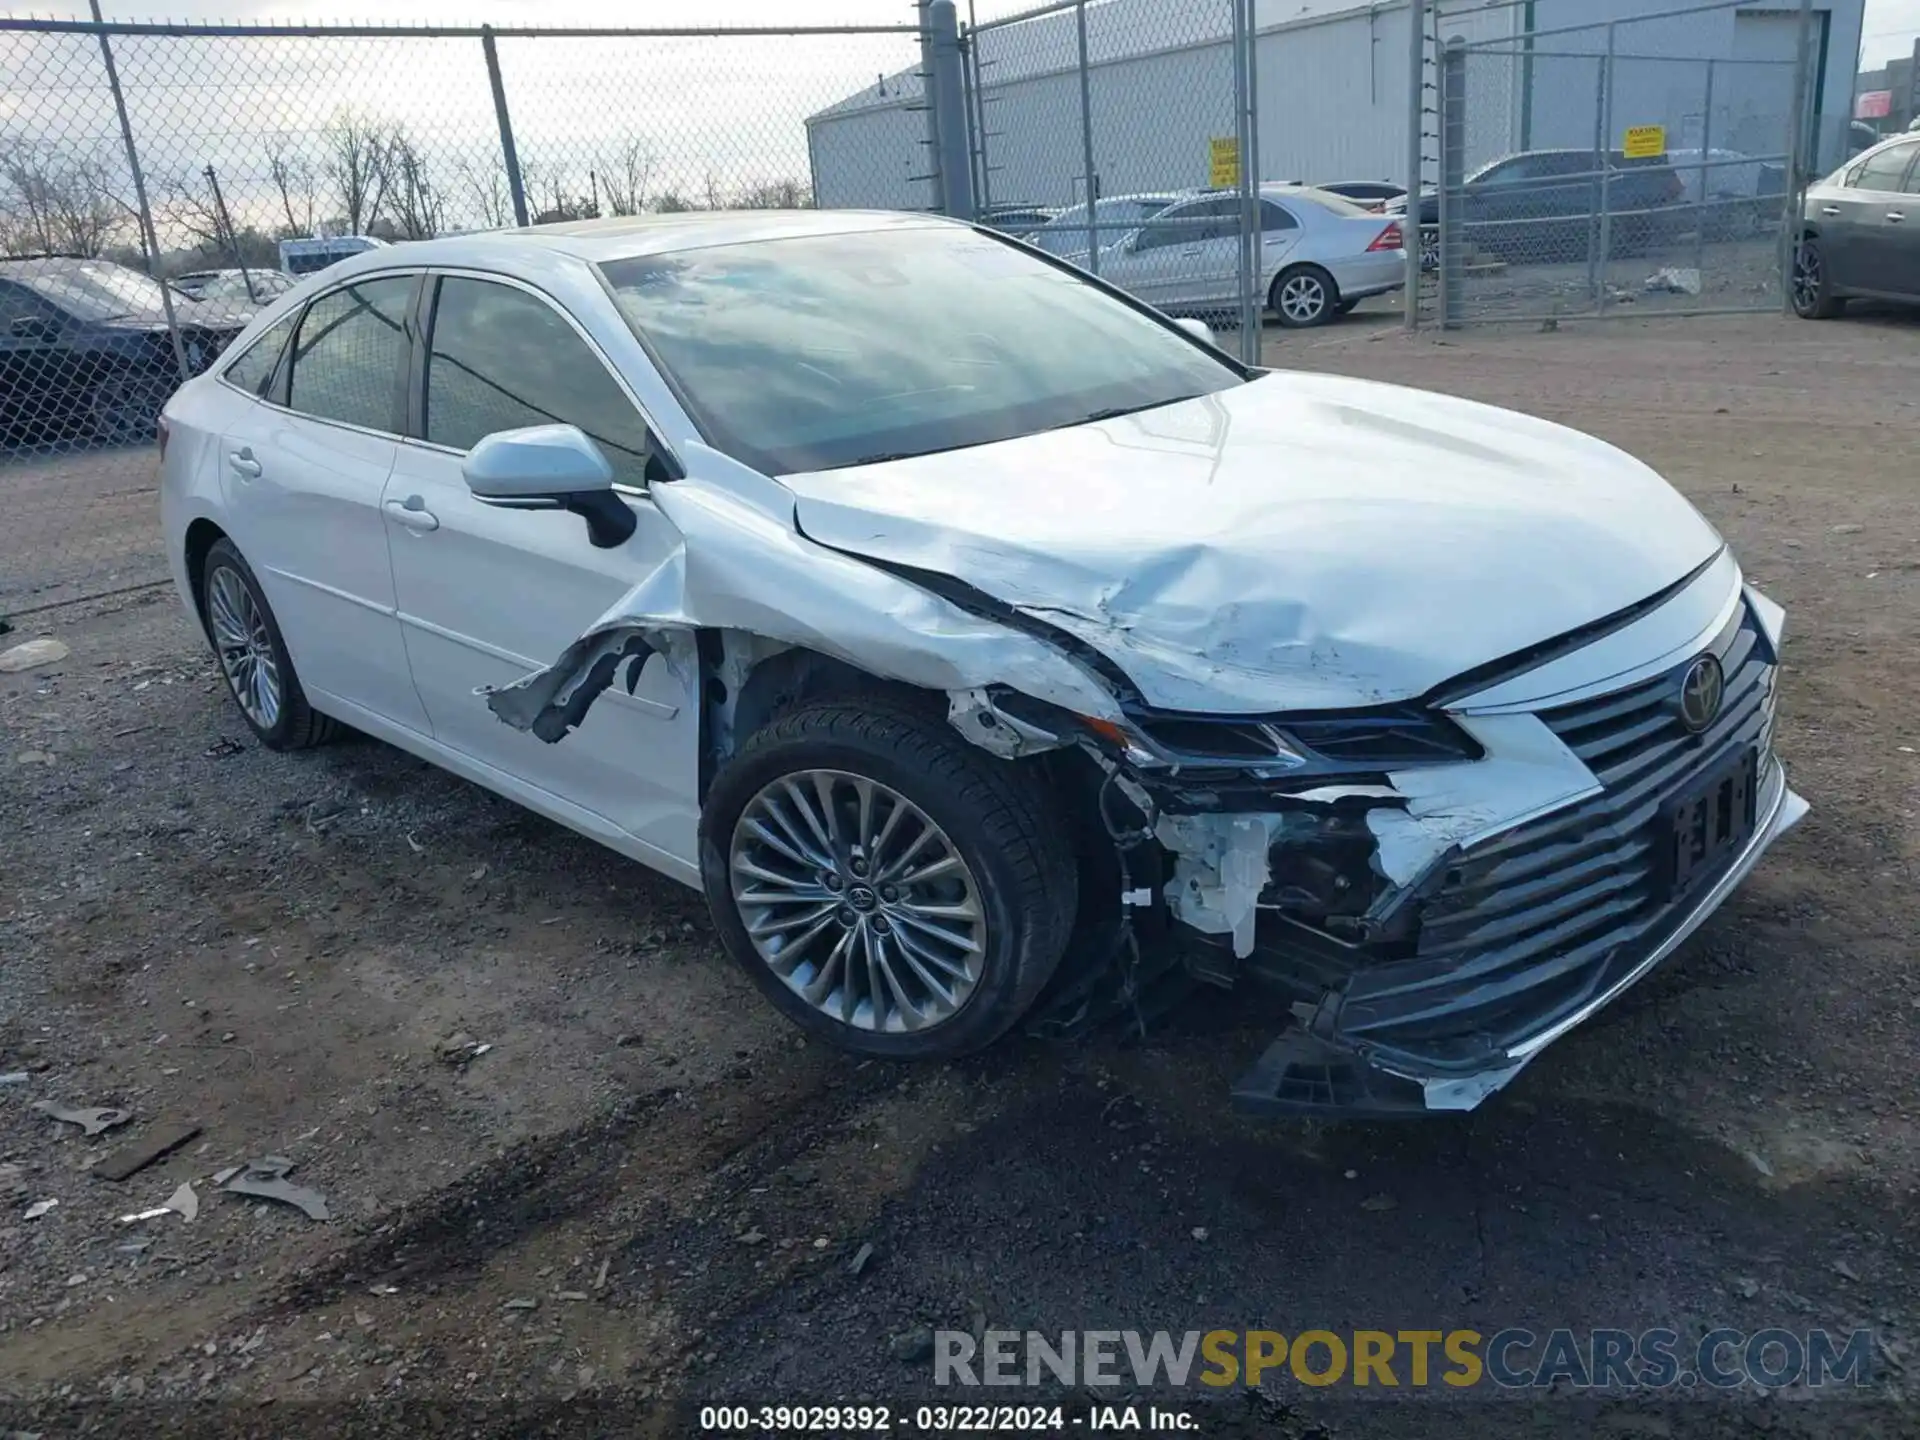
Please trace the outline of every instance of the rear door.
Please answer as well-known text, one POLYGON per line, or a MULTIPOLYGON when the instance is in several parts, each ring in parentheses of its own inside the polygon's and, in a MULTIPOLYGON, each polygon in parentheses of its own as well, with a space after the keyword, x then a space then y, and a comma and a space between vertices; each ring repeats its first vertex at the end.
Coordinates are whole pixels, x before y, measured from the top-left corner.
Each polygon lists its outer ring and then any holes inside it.
POLYGON ((246 363, 267 356, 275 362, 261 394, 236 411, 220 442, 221 479, 232 537, 265 589, 304 685, 328 712, 352 722, 349 706, 424 734, 426 714, 416 694, 396 614, 392 567, 380 505, 403 425, 408 332, 418 273, 385 273, 353 280, 319 295, 299 314, 264 334, 222 379, 242 390, 260 373, 246 363), (291 335, 283 354, 260 347, 291 335))
POLYGON ((1914 203, 1903 187, 1916 155, 1920 153, 1920 139, 1889 145, 1866 156, 1844 175, 1842 185, 1821 192, 1814 213, 1831 282, 1841 288, 1887 292, 1898 289, 1895 279, 1900 265, 1900 237, 1911 223, 1905 213, 1914 203), (1898 222, 1887 218, 1896 212, 1902 217, 1898 222))
POLYGON ((660 656, 649 659, 631 696, 623 683, 610 687, 565 741, 551 744, 500 721, 477 690, 507 685, 552 662, 625 593, 673 554, 681 538, 648 496, 650 430, 636 403, 584 332, 547 296, 508 277, 447 273, 422 300, 426 351, 416 416, 386 489, 385 508, 406 650, 437 741, 680 858, 695 855, 698 705, 660 656), (576 425, 601 447, 639 524, 628 542, 596 550, 580 517, 561 512, 501 509, 475 499, 461 474, 465 455, 484 435, 550 422, 576 425))
POLYGON ((1146 222, 1127 245, 1116 248, 1110 263, 1103 262, 1103 276, 1143 301, 1166 310, 1217 306, 1237 291, 1240 196, 1214 195, 1173 206, 1146 222))

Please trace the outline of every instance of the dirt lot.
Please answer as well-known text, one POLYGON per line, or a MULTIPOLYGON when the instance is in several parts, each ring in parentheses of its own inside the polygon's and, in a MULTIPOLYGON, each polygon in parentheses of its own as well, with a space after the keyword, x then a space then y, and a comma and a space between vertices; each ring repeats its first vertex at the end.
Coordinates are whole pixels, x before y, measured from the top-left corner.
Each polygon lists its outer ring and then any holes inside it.
POLYGON ((1510 1402, 1421 1392, 1391 1404, 1279 1384, 1260 1394, 1162 1394, 1212 1435, 1914 1435, 1920 1318, 1920 989, 1914 966, 1920 838, 1920 492, 1920 318, 1869 315, 1823 327, 1771 319, 1638 322, 1410 341, 1379 321, 1270 343, 1273 362, 1430 385, 1589 428, 1660 467, 1705 510, 1790 615, 1780 748, 1814 811, 1679 957, 1468 1119, 1387 1127, 1257 1123, 1226 1114, 1220 1097, 1278 1023, 1244 1004, 1197 1004, 1147 1043, 1008 1044, 962 1066, 908 1070, 854 1064, 795 1038, 718 954, 699 898, 401 753, 364 740, 288 757, 255 747, 168 592, 35 617, 73 658, 0 684, 0 1073, 0 1177, 0 1432, 521 1434, 691 1433, 697 1404, 870 1398, 903 1408, 934 1393, 914 1327, 1398 1329, 1872 1327, 1878 1349, 1871 1389, 1510 1402), (331 1220, 214 1191, 213 1173, 270 1152, 326 1197, 331 1220), (120 1184, 87 1172, 99 1157, 173 1118, 204 1127, 183 1149, 120 1184), (29 1109, 36 1100, 132 1109, 132 1125, 92 1140, 29 1109), (199 1219, 116 1223, 194 1181, 199 1219), (439 1051, 460 1033, 493 1048, 461 1065, 439 1051))

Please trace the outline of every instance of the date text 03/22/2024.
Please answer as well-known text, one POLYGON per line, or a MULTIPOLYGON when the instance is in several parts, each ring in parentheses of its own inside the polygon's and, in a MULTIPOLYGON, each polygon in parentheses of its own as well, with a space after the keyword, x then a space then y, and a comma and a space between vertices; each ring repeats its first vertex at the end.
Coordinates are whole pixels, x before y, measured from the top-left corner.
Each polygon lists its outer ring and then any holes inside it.
POLYGON ((1198 1432, 1197 1422, 1188 1411, 1149 1405, 1093 1405, 1083 1413, 1060 1405, 962 1405, 921 1406, 897 1411, 887 1406, 782 1405, 764 1406, 707 1406, 699 1412, 699 1428, 705 1432, 922 1433, 1004 1433, 1059 1434, 1077 1431, 1198 1432))

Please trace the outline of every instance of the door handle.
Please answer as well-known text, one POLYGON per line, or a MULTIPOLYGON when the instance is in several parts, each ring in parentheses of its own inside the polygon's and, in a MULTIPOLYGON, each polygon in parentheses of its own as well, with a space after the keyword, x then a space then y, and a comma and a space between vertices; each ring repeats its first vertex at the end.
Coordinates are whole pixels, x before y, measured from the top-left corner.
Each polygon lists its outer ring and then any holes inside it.
POLYGON ((1822 214, 1829 217, 1834 217, 1839 216, 1842 212, 1841 207, 1834 205, 1823 205, 1821 211, 1822 214))
POLYGON ((1905 219, 1905 215, 1903 211, 1896 211, 1887 212, 1886 219, 1890 222, 1903 223, 1905 219))
POLYGON ((238 475, 249 480, 257 478, 262 474, 262 467, 248 446, 228 455, 228 466, 238 475))
POLYGON ((426 508, 421 496, 413 495, 404 500, 387 500, 384 506, 386 514, 397 523, 416 532, 430 532, 440 527, 436 516, 426 508))

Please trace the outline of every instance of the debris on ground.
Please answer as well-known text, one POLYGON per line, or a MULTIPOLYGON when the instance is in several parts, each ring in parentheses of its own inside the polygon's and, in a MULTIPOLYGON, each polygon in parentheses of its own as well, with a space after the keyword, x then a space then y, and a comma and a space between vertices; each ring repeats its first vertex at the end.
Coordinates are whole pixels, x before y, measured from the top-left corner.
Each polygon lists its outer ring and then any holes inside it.
POLYGON ((875 1247, 870 1243, 863 1243, 856 1252, 848 1266, 849 1273, 856 1278, 860 1276, 872 1259, 875 1253, 875 1247))
POLYGON ((17 673, 55 663, 67 658, 71 653, 69 647, 62 641, 48 637, 28 641, 15 645, 0 653, 0 673, 17 673))
POLYGON ((1391 1211, 1397 1208, 1397 1203, 1392 1196, 1385 1194, 1376 1194, 1361 1201, 1360 1209, 1371 1212, 1384 1212, 1391 1211))
POLYGON ((80 1126, 86 1136, 93 1137, 125 1124, 132 1118, 130 1110, 100 1107, 78 1108, 63 1106, 54 1101, 34 1101, 32 1108, 59 1122, 80 1126))
POLYGON ((444 1063, 462 1067, 493 1049, 492 1043, 484 1043, 462 1030, 440 1041, 436 1048, 436 1055, 444 1063))
POLYGON ((1844 1259, 1838 1259, 1831 1263, 1833 1271, 1844 1279, 1859 1284, 1860 1276, 1844 1259))
POLYGON ((120 1216, 119 1221, 123 1224, 138 1223, 163 1217, 169 1214, 179 1214, 185 1223, 190 1223, 196 1219, 199 1211, 199 1199, 190 1181, 183 1184, 160 1206, 120 1216))
POLYGON ((0 1074, 0 1086, 8 1086, 25 1084, 29 1082, 31 1072, 23 1071, 17 1071, 0 1074))
POLYGON ((142 1139, 131 1142, 110 1154, 92 1168, 92 1174, 113 1181, 122 1181, 176 1150, 201 1133, 202 1126, 196 1121, 167 1122, 142 1139))
POLYGON ((324 1197, 313 1189, 292 1183, 285 1178, 294 1167, 294 1162, 285 1156, 269 1155, 249 1162, 236 1173, 226 1172, 229 1176, 220 1186, 227 1193, 273 1200, 299 1208, 311 1219, 319 1221, 329 1220, 331 1215, 324 1197))
POLYGON ((29 1205, 23 1213, 23 1220, 33 1220, 43 1217, 58 1206, 58 1200, 49 1198, 29 1205))
POLYGON ((207 758, 223 758, 240 753, 246 748, 231 737, 222 736, 202 752, 207 758))
POLYGON ((1691 267, 1665 267, 1648 277, 1643 287, 1646 293, 1666 293, 1698 296, 1702 289, 1701 270, 1691 267))
POLYGON ((15 757, 15 763, 23 765, 50 765, 54 763, 56 758, 52 752, 31 749, 18 752, 15 757))
POLYGON ((888 1350, 894 1359, 909 1363, 925 1359, 934 1352, 934 1336, 931 1327, 920 1325, 892 1336, 888 1343, 888 1350))
POLYGON ((509 1310, 522 1311, 530 1311, 536 1309, 538 1305, 537 1299, 529 1297, 517 1297, 505 1302, 504 1308, 509 1310))

